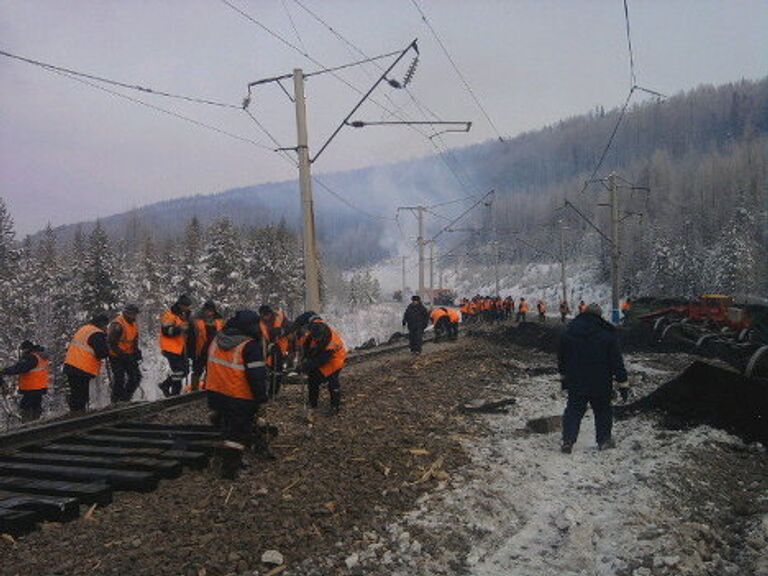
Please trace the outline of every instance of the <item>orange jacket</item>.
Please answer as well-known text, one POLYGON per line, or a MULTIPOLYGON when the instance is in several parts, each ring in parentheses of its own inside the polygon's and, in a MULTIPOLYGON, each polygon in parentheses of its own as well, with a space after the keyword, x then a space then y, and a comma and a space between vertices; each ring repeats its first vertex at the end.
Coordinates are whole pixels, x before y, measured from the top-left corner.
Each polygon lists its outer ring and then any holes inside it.
POLYGON ((542 301, 541 301, 537 303, 537 309, 540 314, 545 314, 546 312, 546 304, 542 301))
POLYGON ((521 301, 519 304, 518 311, 521 313, 527 313, 529 310, 529 306, 527 301, 521 301))
POLYGON ((176 315, 172 310, 169 309, 162 313, 160 324, 161 330, 159 338, 159 343, 161 351, 179 355, 183 355, 185 351, 186 347, 187 334, 186 330, 189 325, 188 321, 176 315), (162 331, 163 327, 177 326, 183 330, 181 333, 175 336, 166 336, 162 331))
POLYGON ((580 303, 578 306, 578 312, 581 313, 582 313, 586 311, 587 307, 586 303, 580 303))
MULTIPOLYGON (((338 332, 329 326, 331 333, 331 338, 324 350, 332 352, 330 360, 318 368, 323 375, 327 377, 343 368, 346 364, 347 352, 345 345, 338 332)), ((310 338, 307 345, 309 351, 318 350, 319 342, 310 338)))
POLYGON ((453 308, 447 308, 447 311, 450 322, 456 324, 454 323, 459 323, 460 319, 460 316, 458 311, 453 308))
POLYGON ((621 311, 623 312, 627 312, 631 310, 632 305, 630 301, 625 300, 622 304, 621 307, 621 311))
MULTIPOLYGON (((130 323, 124 318, 122 314, 118 314, 112 322, 119 324, 121 328, 121 334, 120 339, 117 344, 118 349, 122 352, 126 354, 132 355, 136 353, 138 348, 139 328, 137 322, 130 323)), ((117 355, 114 351, 110 349, 110 356, 116 357, 117 355)))
POLYGON ((37 359, 37 364, 35 368, 18 376, 18 389, 21 391, 46 390, 49 386, 50 374, 50 362, 48 358, 37 352, 32 353, 37 359))
POLYGON ((89 338, 94 334, 98 332, 104 332, 99 328, 91 324, 87 324, 78 329, 69 345, 65 358, 65 363, 86 373, 96 376, 99 374, 101 367, 101 361, 96 355, 93 349, 88 343, 89 338))
POLYGON ((243 360, 243 351, 245 347, 252 339, 248 339, 231 349, 220 348, 215 338, 209 347, 206 371, 206 390, 220 393, 232 398, 236 398, 248 400, 254 400, 253 393, 246 374, 246 366, 243 360))
MULTIPOLYGON (((197 358, 201 357, 204 351, 207 342, 209 342, 208 333, 209 324, 203 318, 199 318, 194 320, 195 330, 195 354, 197 358)), ((214 318, 212 324, 213 328, 215 328, 216 333, 220 332, 224 327, 225 321, 220 318, 214 318)))
POLYGON ((439 308, 434 308, 430 314, 430 320, 433 325, 436 325, 439 320, 443 317, 448 315, 447 309, 439 308))

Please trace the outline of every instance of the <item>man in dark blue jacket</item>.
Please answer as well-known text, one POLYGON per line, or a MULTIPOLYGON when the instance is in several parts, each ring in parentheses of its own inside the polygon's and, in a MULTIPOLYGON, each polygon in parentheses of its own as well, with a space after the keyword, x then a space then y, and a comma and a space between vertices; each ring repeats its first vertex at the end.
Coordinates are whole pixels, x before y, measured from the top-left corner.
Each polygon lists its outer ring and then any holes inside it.
POLYGON ((589 404, 594 412, 597 444, 600 450, 615 447, 611 434, 613 417, 611 403, 613 392, 613 379, 617 382, 623 399, 626 400, 628 393, 628 380, 620 349, 616 329, 601 317, 601 308, 596 304, 591 304, 569 324, 561 339, 558 357, 558 367, 561 375, 563 388, 568 390, 568 399, 563 418, 562 452, 570 454, 577 439, 581 421, 589 404))

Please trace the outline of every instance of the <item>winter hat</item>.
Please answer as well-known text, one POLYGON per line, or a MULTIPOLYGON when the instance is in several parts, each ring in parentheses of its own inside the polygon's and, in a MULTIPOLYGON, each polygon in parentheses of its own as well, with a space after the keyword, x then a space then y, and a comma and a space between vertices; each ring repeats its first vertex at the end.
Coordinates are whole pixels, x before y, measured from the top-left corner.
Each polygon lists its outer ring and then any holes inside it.
POLYGON ((418 295, 413 295, 411 299, 414 302, 420 302, 421 300, 420 296, 418 295))
POLYGON ((188 307, 192 305, 192 302, 189 296, 185 294, 183 294, 177 298, 176 304, 180 306, 186 306, 188 307))
POLYGON ((109 320, 108 316, 103 313, 98 313, 90 319, 89 323, 96 326, 105 326, 108 324, 109 320))
POLYGON ((131 303, 124 305, 123 311, 126 312, 134 314, 138 314, 140 311, 139 307, 135 304, 131 303))
POLYGON ((215 302, 212 300, 207 300, 203 305, 203 310, 210 310, 216 312, 217 308, 215 302))
POLYGON ((600 306, 596 303, 590 303, 587 307, 586 309, 586 313, 592 314, 598 316, 598 317, 602 317, 602 310, 600 306))
POLYGON ((25 351, 31 350, 35 348, 35 346, 33 342, 29 340, 25 340, 19 345, 20 350, 25 351))
POLYGON ((258 312, 260 316, 271 315, 269 314, 274 314, 274 312, 270 305, 263 305, 259 307, 258 312))
POLYGON ((308 311, 303 313, 296 318, 290 331, 296 331, 305 326, 311 323, 312 320, 321 318, 314 312, 312 311, 308 311))
POLYGON ((259 323, 260 319, 258 314, 254 311, 250 310, 238 310, 231 319, 227 321, 226 328, 236 330, 242 334, 253 337, 258 337, 260 333, 259 323))

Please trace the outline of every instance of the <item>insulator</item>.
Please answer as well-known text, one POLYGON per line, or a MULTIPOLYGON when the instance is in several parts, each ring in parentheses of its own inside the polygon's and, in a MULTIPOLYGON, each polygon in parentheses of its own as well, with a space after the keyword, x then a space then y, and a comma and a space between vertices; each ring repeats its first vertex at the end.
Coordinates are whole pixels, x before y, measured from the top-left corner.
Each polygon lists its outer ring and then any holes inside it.
POLYGON ((403 88, 409 85, 413 78, 419 62, 419 56, 417 55, 413 60, 410 65, 407 71, 402 84, 403 88))

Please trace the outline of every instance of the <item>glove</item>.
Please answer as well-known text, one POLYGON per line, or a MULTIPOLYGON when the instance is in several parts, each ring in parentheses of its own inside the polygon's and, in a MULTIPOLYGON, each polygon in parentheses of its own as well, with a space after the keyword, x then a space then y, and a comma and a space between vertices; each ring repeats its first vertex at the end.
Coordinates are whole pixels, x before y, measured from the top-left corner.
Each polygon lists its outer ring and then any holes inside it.
POLYGON ((626 403, 628 401, 629 395, 630 386, 628 381, 618 383, 618 390, 621 397, 622 401, 626 403))

